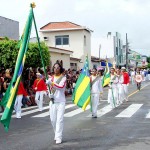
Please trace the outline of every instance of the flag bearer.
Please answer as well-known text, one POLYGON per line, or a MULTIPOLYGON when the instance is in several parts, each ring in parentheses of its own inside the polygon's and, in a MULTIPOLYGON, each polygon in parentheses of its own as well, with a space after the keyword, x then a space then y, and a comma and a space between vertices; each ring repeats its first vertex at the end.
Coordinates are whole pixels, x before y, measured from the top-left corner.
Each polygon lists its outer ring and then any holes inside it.
POLYGON ((97 69, 95 68, 93 69, 92 69, 90 78, 91 82, 91 98, 92 112, 92 116, 93 118, 97 118, 97 110, 99 102, 99 99, 100 93, 103 93, 103 91, 101 79, 99 75, 97 75, 97 69))
POLYGON ((54 139, 56 142, 56 144, 58 144, 62 143, 62 136, 64 121, 65 104, 66 100, 65 95, 66 81, 66 77, 61 74, 65 71, 59 63, 55 63, 53 67, 53 69, 54 75, 46 81, 46 83, 51 85, 51 89, 52 93, 50 94, 50 98, 54 100, 52 101, 50 101, 50 118, 54 131, 55 135, 54 139))
POLYGON ((109 102, 112 108, 116 107, 117 95, 117 88, 118 78, 116 74, 115 73, 115 69, 113 68, 111 68, 110 73, 111 71, 110 76, 110 80, 108 94, 108 104, 109 102))
POLYGON ((123 75, 121 74, 121 70, 119 69, 117 69, 116 72, 118 79, 117 88, 118 94, 117 101, 117 105, 121 104, 123 102, 124 90, 123 85, 122 85, 124 81, 123 75))

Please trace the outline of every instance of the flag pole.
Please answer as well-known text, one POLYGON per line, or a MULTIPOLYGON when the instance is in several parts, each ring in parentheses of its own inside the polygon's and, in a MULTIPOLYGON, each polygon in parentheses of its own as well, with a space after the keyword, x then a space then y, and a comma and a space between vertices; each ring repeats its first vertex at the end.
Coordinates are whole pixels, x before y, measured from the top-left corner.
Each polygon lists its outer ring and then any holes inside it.
MULTIPOLYGON (((44 73, 46 77, 47 80, 48 78, 48 76, 46 71, 44 62, 43 57, 43 55, 41 47, 39 38, 37 28, 35 19, 34 15, 33 8, 35 8, 36 4, 35 6, 35 3, 30 4, 32 5, 32 11, 34 24, 36 33, 37 41, 38 41, 38 45, 39 49, 42 62, 43 67, 44 69, 44 73)), ((48 84, 48 88, 50 94, 51 92, 50 87, 48 84)))

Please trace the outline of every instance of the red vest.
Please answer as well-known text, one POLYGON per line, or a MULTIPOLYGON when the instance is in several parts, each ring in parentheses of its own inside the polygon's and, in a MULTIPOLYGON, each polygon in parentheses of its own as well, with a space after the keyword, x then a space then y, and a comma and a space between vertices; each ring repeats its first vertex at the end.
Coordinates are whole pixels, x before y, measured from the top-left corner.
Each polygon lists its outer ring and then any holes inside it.
POLYGON ((124 72, 123 75, 124 80, 123 84, 128 84, 129 82, 129 76, 127 72, 124 72))
POLYGON ((18 87, 17 95, 22 95, 27 96, 28 95, 24 87, 22 82, 20 80, 20 83, 18 87))
POLYGON ((33 88, 33 89, 37 88, 36 91, 46 91, 47 89, 47 87, 43 79, 37 79, 34 81, 33 88))

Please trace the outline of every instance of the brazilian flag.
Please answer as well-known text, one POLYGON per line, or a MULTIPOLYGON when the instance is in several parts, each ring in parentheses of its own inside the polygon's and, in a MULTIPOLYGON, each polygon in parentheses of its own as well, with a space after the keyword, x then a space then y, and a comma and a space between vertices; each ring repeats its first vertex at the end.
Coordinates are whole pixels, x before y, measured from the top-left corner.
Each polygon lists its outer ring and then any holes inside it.
POLYGON ((106 66, 103 78, 102 83, 102 85, 103 87, 109 84, 110 82, 110 71, 109 67, 108 62, 106 62, 106 66))
POLYGON ((74 103, 78 106, 84 110, 85 110, 87 106, 90 102, 90 81, 89 66, 88 57, 86 57, 86 61, 83 68, 81 73, 80 74, 76 83, 75 89, 72 97, 73 103, 74 103))
POLYGON ((31 29, 32 25, 33 17, 33 10, 32 5, 31 3, 31 8, 29 14, 25 27, 24 32, 21 38, 20 45, 20 47, 18 55, 16 62, 14 73, 13 77, 9 86, 0 104, 0 105, 5 107, 5 109, 3 113, 0 121, 4 126, 6 131, 8 131, 10 123, 12 112, 14 108, 15 98, 16 100, 16 95, 18 87, 22 73, 26 57, 26 51, 27 51, 30 38, 31 29))

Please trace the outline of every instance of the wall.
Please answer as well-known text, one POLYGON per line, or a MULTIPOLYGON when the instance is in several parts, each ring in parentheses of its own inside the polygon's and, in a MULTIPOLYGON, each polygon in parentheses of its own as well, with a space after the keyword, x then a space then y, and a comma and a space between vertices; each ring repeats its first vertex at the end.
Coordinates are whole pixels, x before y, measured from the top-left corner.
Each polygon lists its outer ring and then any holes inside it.
POLYGON ((11 39, 18 40, 19 40, 19 22, 9 19, 5 18, 0 16, 0 37, 7 37, 11 39))

